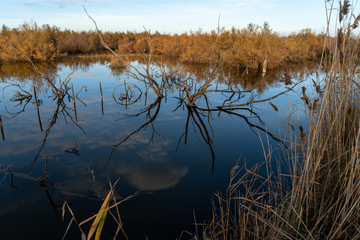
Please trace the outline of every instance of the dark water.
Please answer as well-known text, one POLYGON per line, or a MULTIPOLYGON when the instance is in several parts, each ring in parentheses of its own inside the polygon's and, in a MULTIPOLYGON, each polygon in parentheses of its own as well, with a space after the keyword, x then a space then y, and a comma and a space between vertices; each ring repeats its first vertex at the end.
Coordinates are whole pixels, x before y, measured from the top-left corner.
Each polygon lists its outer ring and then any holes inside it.
MULTIPOLYGON (((267 101, 247 106, 239 106, 221 111, 216 107, 226 104, 242 104, 248 101, 265 99, 286 90, 285 78, 291 77, 293 83, 312 77, 309 69, 301 66, 269 73, 264 78, 260 76, 252 77, 240 71, 223 71, 221 77, 217 76, 207 90, 233 89, 240 90, 255 89, 252 91, 234 95, 230 101, 226 101, 233 93, 207 92, 205 98, 202 94, 195 102, 197 108, 187 106, 188 99, 183 89, 199 89, 209 77, 208 68, 199 66, 181 66, 183 80, 178 82, 179 76, 167 85, 162 98, 157 97, 150 87, 147 92, 145 85, 124 72, 110 70, 107 60, 91 59, 77 59, 44 65, 38 64, 39 71, 47 73, 51 82, 47 81, 28 64, 0 64, 1 90, 0 111, 2 130, 0 141, 0 219, 1 239, 62 239, 71 217, 67 211, 63 222, 61 207, 65 201, 69 204, 79 222, 98 212, 109 189, 109 182, 118 181, 115 190, 119 200, 139 191, 137 196, 119 205, 119 209, 127 236, 132 239, 176 239, 185 231, 195 232, 194 224, 194 213, 199 224, 211 217, 211 199, 217 191, 224 191, 228 185, 230 169, 237 164, 250 166, 264 161, 261 138, 267 148, 267 138, 273 148, 280 148, 282 144, 273 138, 281 137, 281 130, 289 113, 288 105, 301 104, 299 97, 301 92, 300 85, 293 90, 270 101, 279 108, 277 113, 267 101), (68 94, 61 101, 54 88, 67 90, 68 94), (76 67, 66 88, 61 84, 76 67), (127 93, 133 97, 126 99, 124 81, 131 90, 127 93), (180 84, 185 78, 185 74, 188 78, 188 87, 180 84), (34 94, 34 85, 37 96, 37 105, 34 94), (102 100, 99 81, 101 82, 102 100), (272 135, 266 134, 265 129, 272 135)), ((101 239, 111 239, 116 230, 115 221, 108 215, 101 239)), ((74 222, 65 239, 80 239, 81 234, 74 222)), ((291 121, 294 126, 303 121, 302 111, 297 111, 291 121)), ((144 66, 135 60, 132 64, 139 69, 144 66)), ((82 227, 87 233, 91 223, 87 223, 82 227)), ((166 70, 171 71, 175 65, 168 64, 166 70)), ((189 235, 183 233, 182 239, 190 239, 189 235)), ((126 239, 122 233, 119 239, 126 239)), ((154 65, 154 72, 159 67, 154 65)), ((194 90, 187 95, 195 94, 194 90)))

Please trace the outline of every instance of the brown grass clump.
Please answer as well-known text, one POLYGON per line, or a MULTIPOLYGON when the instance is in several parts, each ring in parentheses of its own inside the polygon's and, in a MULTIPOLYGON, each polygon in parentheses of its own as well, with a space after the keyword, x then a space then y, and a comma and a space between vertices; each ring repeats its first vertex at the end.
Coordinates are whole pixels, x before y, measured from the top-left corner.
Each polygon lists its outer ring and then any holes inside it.
MULTIPOLYGON (((359 52, 351 32, 357 20, 352 14, 353 10, 349 4, 349 0, 341 1, 339 10, 341 27, 338 31, 342 33, 341 39, 335 39, 332 58, 325 56, 322 65, 327 66, 325 72, 321 72, 324 76, 324 81, 318 79, 316 86, 321 85, 324 89, 315 91, 313 99, 317 99, 317 108, 308 108, 307 113, 309 120, 309 126, 306 133, 303 127, 299 128, 299 137, 291 141, 291 151, 283 150, 290 169, 285 174, 271 168, 271 153, 267 154, 265 163, 267 175, 263 176, 259 175, 258 166, 251 169, 244 168, 240 171, 235 167, 231 172, 230 184, 225 196, 217 195, 218 203, 214 205, 213 218, 206 227, 202 236, 194 236, 203 239, 360 239, 360 106, 359 83, 357 69, 359 52), (239 172, 246 172, 242 176, 239 172)), ((307 96, 303 88, 303 95, 304 101, 312 102, 311 96, 307 96)), ((332 5, 333 1, 326 1, 327 6, 332 5)))
POLYGON ((127 65, 125 64, 127 63, 122 60, 116 57, 112 57, 112 59, 111 59, 109 67, 113 70, 117 70, 120 71, 125 69, 127 65))

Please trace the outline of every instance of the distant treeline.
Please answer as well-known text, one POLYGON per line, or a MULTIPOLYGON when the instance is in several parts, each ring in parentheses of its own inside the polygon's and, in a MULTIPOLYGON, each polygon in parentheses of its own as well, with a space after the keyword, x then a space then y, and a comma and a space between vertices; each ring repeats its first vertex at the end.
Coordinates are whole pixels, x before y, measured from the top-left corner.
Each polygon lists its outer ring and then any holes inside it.
MULTIPOLYGON (((149 35, 147 32, 101 32, 102 37, 111 49, 121 54, 145 54, 151 51, 156 55, 174 58, 182 62, 191 63, 201 63, 218 62, 240 68, 260 68, 265 64, 269 69, 289 62, 294 63, 318 59, 322 52, 324 44, 324 37, 307 29, 286 36, 282 36, 272 30, 268 24, 262 26, 251 24, 242 29, 233 28, 230 30, 220 29, 209 32, 199 31, 181 34, 163 34, 156 32, 149 35)), ((25 60, 24 54, 34 61, 52 60, 70 55, 105 53, 106 49, 102 46, 98 33, 94 31, 84 31, 78 32, 70 30, 64 30, 46 25, 40 27, 35 24, 24 24, 16 28, 11 29, 3 25, 1 30, 0 41, 0 60, 25 60)))

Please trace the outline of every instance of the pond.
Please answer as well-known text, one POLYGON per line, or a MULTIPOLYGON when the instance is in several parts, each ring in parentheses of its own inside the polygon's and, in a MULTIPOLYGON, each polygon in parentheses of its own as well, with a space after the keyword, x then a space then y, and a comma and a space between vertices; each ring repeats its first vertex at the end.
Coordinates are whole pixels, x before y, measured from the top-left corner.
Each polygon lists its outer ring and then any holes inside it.
MULTIPOLYGON (((212 198, 217 191, 224 192, 228 186, 230 170, 236 165, 251 167, 264 161, 264 148, 282 149, 287 144, 283 141, 289 121, 295 128, 305 121, 302 112, 298 111, 288 120, 289 113, 293 109, 302 109, 301 86, 309 85, 313 69, 305 66, 295 66, 269 72, 265 76, 248 74, 245 70, 225 70, 217 71, 207 66, 189 66, 171 62, 153 62, 149 65, 143 60, 134 60, 128 69, 110 70, 108 58, 84 58, 66 59, 58 62, 37 64, 37 71, 28 63, 3 63, 0 67, 1 84, 0 115, 1 138, 0 149, 0 219, 1 239, 62 239, 72 216, 67 209, 62 221, 62 206, 66 200, 79 223, 97 213, 112 184, 116 182, 115 193, 118 202, 134 194, 132 198, 118 205, 124 231, 129 239, 190 239, 185 231, 195 232, 194 222, 201 223, 211 218, 212 198), (150 77, 160 91, 160 96, 149 84, 150 77)), ((108 214, 101 239, 112 239, 116 231, 116 221, 108 214)), ((81 232, 74 222, 64 239, 80 239, 81 232)), ((91 227, 90 221, 82 226, 85 232, 91 227)), ((118 239, 127 239, 121 231, 118 239)))

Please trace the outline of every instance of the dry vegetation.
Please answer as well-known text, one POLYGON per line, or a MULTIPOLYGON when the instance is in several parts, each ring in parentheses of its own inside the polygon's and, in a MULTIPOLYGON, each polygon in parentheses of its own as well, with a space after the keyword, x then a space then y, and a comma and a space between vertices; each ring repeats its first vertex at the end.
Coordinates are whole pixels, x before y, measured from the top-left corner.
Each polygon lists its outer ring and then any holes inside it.
MULTIPOLYGON (((308 28, 298 33, 294 33, 287 36, 281 36, 272 30, 265 22, 263 26, 249 24, 247 28, 241 29, 234 28, 230 30, 218 29, 209 33, 200 31, 174 35, 155 33, 151 34, 151 46, 149 44, 147 31, 141 33, 131 32, 101 32, 103 39, 111 49, 121 54, 140 54, 149 53, 151 47, 154 55, 157 55, 178 60, 189 63, 207 63, 220 60, 225 64, 232 67, 257 69, 277 67, 285 63, 319 59, 323 49, 325 37, 314 33, 308 28)), ((35 24, 24 24, 12 30, 3 25, 0 36, 0 60, 24 60, 20 51, 34 61, 41 60, 51 60, 68 55, 103 53, 105 49, 100 41, 98 33, 94 31, 78 32, 67 30, 62 31, 58 28, 45 25, 40 27, 35 24), (15 50, 13 46, 17 47, 21 51, 15 50)))
MULTIPOLYGON (((212 221, 207 224, 203 235, 193 237, 199 239, 360 239, 360 164, 359 160, 360 148, 360 120, 358 66, 359 50, 353 40, 352 30, 356 28, 360 17, 354 17, 349 1, 341 1, 338 14, 338 35, 334 42, 332 57, 324 55, 322 65, 327 71, 319 71, 319 77, 314 83, 314 96, 308 96, 305 88, 302 98, 305 102, 309 124, 307 133, 301 125, 297 138, 291 140, 291 150, 284 150, 286 160, 289 167, 288 172, 278 172, 281 170, 271 168, 271 153, 266 155, 266 161, 263 166, 266 170, 267 174, 260 176, 260 165, 247 170, 246 165, 240 170, 235 166, 231 172, 230 184, 225 196, 217 195, 217 202, 214 206, 212 221)), ((333 1, 326 1, 329 10, 335 11, 332 7, 333 1)))

